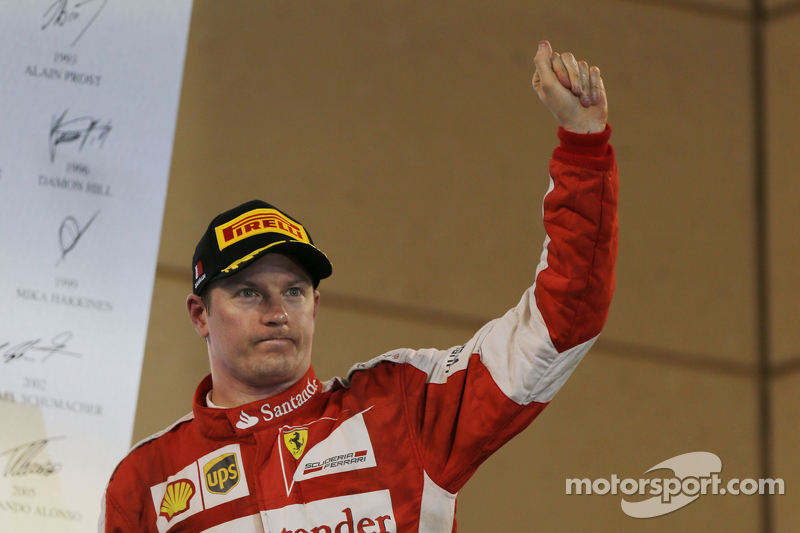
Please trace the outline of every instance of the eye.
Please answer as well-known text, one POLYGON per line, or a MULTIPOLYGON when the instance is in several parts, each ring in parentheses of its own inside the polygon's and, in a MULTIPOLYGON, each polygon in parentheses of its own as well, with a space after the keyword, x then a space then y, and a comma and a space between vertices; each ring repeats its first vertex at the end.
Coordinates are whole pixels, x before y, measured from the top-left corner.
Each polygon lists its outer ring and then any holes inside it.
POLYGON ((249 298, 257 296, 257 294, 255 290, 250 288, 246 288, 239 291, 240 295, 246 298, 249 298))
POLYGON ((295 287, 291 288, 287 291, 287 295, 294 297, 298 297, 302 295, 302 293, 301 289, 295 287))

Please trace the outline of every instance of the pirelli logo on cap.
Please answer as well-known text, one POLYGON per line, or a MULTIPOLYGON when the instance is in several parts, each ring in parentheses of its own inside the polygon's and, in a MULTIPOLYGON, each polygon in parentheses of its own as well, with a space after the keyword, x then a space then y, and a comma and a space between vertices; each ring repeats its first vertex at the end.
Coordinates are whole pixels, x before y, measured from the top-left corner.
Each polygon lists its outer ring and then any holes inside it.
POLYGON ((290 220, 275 209, 260 208, 249 211, 226 223, 215 228, 219 249, 221 250, 235 243, 255 235, 266 233, 277 233, 285 235, 295 240, 310 244, 310 241, 302 225, 290 220))

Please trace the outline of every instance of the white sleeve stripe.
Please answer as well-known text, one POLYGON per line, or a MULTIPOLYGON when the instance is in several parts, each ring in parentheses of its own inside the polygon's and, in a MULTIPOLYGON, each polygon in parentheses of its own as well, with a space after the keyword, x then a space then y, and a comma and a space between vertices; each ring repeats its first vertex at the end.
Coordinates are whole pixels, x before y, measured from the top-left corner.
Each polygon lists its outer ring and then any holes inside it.
POLYGON ((453 530, 453 525, 455 518, 455 504, 457 494, 453 494, 448 492, 433 482, 426 472, 423 471, 424 477, 424 483, 421 502, 419 526, 418 531, 428 533, 451 533, 453 530))
POLYGON ((540 312, 535 304, 534 285, 523 296, 518 306, 510 311, 501 319, 495 322, 494 326, 479 347, 482 360, 496 383, 507 397, 520 404, 527 404, 531 402, 549 402, 567 379, 593 343, 593 339, 559 354, 550 338, 549 332, 540 312))
POLYGON ((533 401, 540 402, 549 402, 563 385, 571 375, 573 371, 591 347, 597 338, 597 336, 584 343, 567 350, 559 354, 558 358, 551 364, 546 372, 541 377, 536 387, 524 402, 526 404, 533 401))

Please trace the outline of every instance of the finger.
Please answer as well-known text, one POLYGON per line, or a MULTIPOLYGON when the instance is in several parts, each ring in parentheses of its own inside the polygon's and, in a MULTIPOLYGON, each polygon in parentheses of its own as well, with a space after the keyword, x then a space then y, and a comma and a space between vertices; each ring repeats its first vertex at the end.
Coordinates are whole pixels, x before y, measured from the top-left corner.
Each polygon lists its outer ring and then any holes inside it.
POLYGON ((591 105, 589 70, 588 64, 584 61, 580 61, 578 62, 581 90, 581 104, 585 107, 590 107, 591 105))
POLYGON ((592 66, 589 70, 589 81, 591 101, 591 105, 598 105, 599 92, 602 82, 600 75, 600 71, 598 67, 592 66))
POLYGON ((581 96, 580 71, 577 62, 572 53, 565 53, 560 56, 566 68, 569 77, 572 93, 577 96, 581 96))
POLYGON ((552 58, 552 63, 553 69, 558 79, 561 83, 566 89, 571 89, 571 85, 567 71, 563 61, 558 53, 553 53, 552 58))
POLYGON ((536 74, 534 78, 534 86, 536 86, 536 76, 537 74, 541 83, 549 83, 553 81, 554 74, 551 60, 552 52, 552 48, 549 42, 544 40, 539 43, 538 50, 534 60, 536 67, 536 74))
POLYGON ((598 74, 597 79, 598 80, 597 87, 597 101, 595 105, 603 109, 607 109, 607 97, 606 92, 602 78, 599 74, 599 69, 597 69, 598 74))

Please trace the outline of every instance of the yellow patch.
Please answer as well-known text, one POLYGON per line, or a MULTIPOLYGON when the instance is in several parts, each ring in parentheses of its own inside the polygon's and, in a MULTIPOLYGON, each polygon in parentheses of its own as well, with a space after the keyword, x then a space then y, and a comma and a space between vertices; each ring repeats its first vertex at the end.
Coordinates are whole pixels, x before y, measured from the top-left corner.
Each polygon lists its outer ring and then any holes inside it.
POLYGON ((299 429, 297 430, 293 430, 283 435, 285 445, 295 459, 299 459, 302 455, 305 449, 308 437, 308 429, 299 429))
POLYGON ((186 479, 182 479, 171 483, 167 485, 165 494, 160 507, 160 515, 165 516, 168 522, 174 515, 184 512, 189 508, 189 501, 195 492, 195 488, 192 482, 186 479))
POLYGON ((235 243, 252 236, 265 233, 278 233, 310 245, 310 241, 303 226, 289 219, 275 209, 260 208, 249 211, 230 221, 215 228, 219 249, 221 250, 235 243))
POLYGON ((238 461, 235 453, 228 453, 214 459, 204 466, 203 470, 208 491, 215 494, 226 494, 238 484, 240 477, 238 461))

